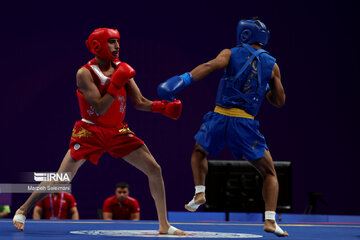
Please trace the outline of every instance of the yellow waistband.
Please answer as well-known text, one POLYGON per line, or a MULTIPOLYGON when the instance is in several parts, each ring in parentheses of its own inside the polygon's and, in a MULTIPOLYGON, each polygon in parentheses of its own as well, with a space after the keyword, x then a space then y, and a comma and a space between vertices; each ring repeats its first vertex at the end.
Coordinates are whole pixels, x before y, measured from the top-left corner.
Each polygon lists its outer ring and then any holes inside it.
POLYGON ((254 116, 249 114, 243 110, 238 108, 225 108, 218 106, 217 105, 213 111, 227 116, 234 117, 241 117, 245 118, 254 119, 254 116))
POLYGON ((121 129, 119 129, 119 133, 123 135, 130 134, 135 134, 129 129, 130 128, 125 126, 121 129))

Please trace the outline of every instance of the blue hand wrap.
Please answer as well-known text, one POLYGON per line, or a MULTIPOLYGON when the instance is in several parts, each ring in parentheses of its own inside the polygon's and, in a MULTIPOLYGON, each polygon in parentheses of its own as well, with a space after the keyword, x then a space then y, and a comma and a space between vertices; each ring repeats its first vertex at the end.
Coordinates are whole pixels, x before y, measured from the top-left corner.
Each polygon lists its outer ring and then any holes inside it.
POLYGON ((185 86, 187 86, 193 83, 194 81, 194 79, 192 75, 190 74, 192 73, 187 72, 179 76, 184 82, 185 84, 185 86))

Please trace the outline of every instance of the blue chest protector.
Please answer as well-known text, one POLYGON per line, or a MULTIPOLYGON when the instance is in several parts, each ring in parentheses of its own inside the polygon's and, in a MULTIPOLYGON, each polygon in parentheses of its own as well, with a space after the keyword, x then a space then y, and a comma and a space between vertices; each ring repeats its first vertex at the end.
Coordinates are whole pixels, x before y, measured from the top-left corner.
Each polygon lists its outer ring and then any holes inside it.
POLYGON ((216 100, 216 105, 226 108, 239 108, 244 110, 251 115, 256 116, 259 110, 262 101, 266 93, 266 86, 271 77, 273 68, 276 61, 276 59, 269 55, 269 53, 262 49, 259 50, 243 43, 242 45, 232 48, 231 58, 227 68, 219 84, 216 100))

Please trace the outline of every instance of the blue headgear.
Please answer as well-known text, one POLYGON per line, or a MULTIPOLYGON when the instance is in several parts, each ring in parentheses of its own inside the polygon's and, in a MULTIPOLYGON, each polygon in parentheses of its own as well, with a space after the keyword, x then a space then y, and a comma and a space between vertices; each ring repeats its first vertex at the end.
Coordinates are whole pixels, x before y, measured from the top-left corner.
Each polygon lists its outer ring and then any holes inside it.
POLYGON ((237 44, 239 45, 243 43, 250 44, 258 43, 262 46, 265 46, 269 40, 270 34, 269 30, 266 27, 264 23, 259 20, 240 20, 237 27, 237 44))

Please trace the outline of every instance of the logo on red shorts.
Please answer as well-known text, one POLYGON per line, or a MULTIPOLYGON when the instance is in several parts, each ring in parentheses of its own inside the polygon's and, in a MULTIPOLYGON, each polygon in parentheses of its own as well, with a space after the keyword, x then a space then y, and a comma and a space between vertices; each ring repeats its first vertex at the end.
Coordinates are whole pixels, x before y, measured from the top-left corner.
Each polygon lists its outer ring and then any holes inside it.
POLYGON ((77 143, 74 145, 74 149, 77 150, 80 148, 80 144, 77 143))

